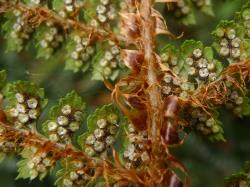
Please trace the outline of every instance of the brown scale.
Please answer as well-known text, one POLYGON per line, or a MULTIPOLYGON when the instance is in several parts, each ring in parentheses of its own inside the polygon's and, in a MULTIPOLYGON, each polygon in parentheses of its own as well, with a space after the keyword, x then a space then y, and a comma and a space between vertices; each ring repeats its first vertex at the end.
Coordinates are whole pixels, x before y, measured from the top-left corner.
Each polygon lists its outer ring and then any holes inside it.
POLYGON ((143 162, 139 156, 136 160, 137 161, 133 161, 132 164, 132 166, 135 168, 140 168, 138 167, 142 166, 143 162))

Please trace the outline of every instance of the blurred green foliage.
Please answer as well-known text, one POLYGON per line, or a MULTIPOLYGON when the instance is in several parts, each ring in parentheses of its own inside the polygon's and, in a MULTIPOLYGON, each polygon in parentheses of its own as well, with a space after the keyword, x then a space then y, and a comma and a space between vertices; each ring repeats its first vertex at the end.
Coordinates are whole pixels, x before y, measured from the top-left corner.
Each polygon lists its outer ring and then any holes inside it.
MULTIPOLYGON (((238 119, 228 112, 224 111, 220 118, 224 123, 226 143, 212 143, 196 135, 192 134, 186 139, 184 146, 172 150, 179 160, 182 160, 189 172, 191 180, 191 187, 205 187, 222 186, 224 177, 241 169, 244 165, 244 161, 250 159, 250 140, 249 136, 250 132, 250 116, 243 119, 238 119)), ((74 88, 85 99, 92 110, 98 105, 109 102, 108 92, 102 83, 97 81, 90 81, 90 74, 86 73, 73 74, 72 72, 64 71, 64 59, 60 59, 60 56, 53 59, 44 61, 34 60, 35 51, 31 49, 20 54, 12 53, 4 53, 5 42, 0 37, 0 69, 6 69, 8 72, 8 77, 9 81, 18 80, 31 80, 36 82, 40 86, 45 88, 47 97, 50 101, 49 105, 53 105, 59 97, 63 96, 74 88)), ((212 38, 211 33, 221 19, 231 19, 234 12, 238 11, 240 7, 245 1, 241 0, 234 0, 224 1, 214 1, 214 8, 215 16, 211 17, 197 12, 198 24, 190 26, 177 25, 174 20, 169 20, 168 25, 171 31, 177 35, 184 33, 183 37, 177 40, 170 40, 161 35, 159 38, 159 46, 165 45, 166 41, 175 45, 179 46, 184 40, 189 39, 201 40, 207 45, 212 44, 212 38)), ((53 179, 47 178, 42 182, 35 180, 31 182, 23 180, 14 181, 14 179, 17 175, 16 162, 16 157, 9 157, 0 166, 0 187, 32 187, 53 186, 53 179)), ((165 11, 164 7, 157 5, 163 12, 165 11)))

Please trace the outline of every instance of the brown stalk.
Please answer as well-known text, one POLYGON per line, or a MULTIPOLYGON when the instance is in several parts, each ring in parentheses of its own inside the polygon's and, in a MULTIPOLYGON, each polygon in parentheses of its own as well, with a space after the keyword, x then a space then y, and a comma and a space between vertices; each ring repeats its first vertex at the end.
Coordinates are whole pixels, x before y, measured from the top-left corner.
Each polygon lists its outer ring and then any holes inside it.
POLYGON ((148 98, 151 111, 148 111, 148 129, 151 135, 152 141, 156 142, 159 141, 159 136, 158 132, 159 126, 162 122, 162 115, 160 111, 160 110, 162 103, 161 92, 158 86, 157 82, 156 62, 157 64, 156 59, 154 51, 155 47, 155 20, 152 16, 152 7, 154 4, 154 0, 146 0, 141 3, 140 4, 140 8, 139 10, 141 18, 142 30, 141 35, 142 39, 142 43, 144 47, 144 64, 143 64, 146 68, 146 72, 145 79, 148 85, 149 86, 147 91, 148 93, 148 98))
POLYGON ((52 145, 50 146, 49 146, 52 152, 56 153, 60 153, 60 159, 65 157, 70 157, 78 159, 86 160, 87 161, 91 161, 91 158, 90 158, 81 151, 76 150, 75 148, 69 145, 67 146, 61 145, 63 144, 54 143, 46 139, 42 136, 36 133, 30 132, 29 130, 25 130, 17 129, 11 126, 11 124, 7 124, 1 121, 0 124, 3 128, 4 126, 5 131, 2 135, 1 133, 1 138, 5 140, 13 138, 14 139, 19 140, 17 139, 21 139, 23 140, 22 145, 35 145, 42 146, 48 144, 52 145))
MULTIPOLYGON (((175 160, 170 154, 168 148, 170 146, 179 145, 183 142, 178 142, 177 124, 178 110, 178 97, 173 97, 163 100, 159 81, 162 76, 163 72, 160 59, 155 52, 157 30, 159 25, 168 33, 168 30, 163 22, 159 22, 160 15, 153 8, 155 1, 151 0, 136 1, 132 3, 128 0, 126 3, 136 5, 136 13, 121 13, 123 34, 128 38, 128 43, 136 46, 138 50, 123 50, 123 55, 126 65, 133 71, 130 75, 120 80, 115 86, 112 94, 113 98, 120 108, 133 124, 138 131, 147 130, 148 136, 147 148, 150 155, 150 162, 142 169, 136 170, 135 175, 143 181, 143 186, 171 187, 176 185, 183 186, 181 180, 172 172, 172 168, 179 169, 187 176, 187 172, 182 164, 175 160), (177 179, 171 184, 171 178, 177 179), (124 86, 128 88, 125 92, 123 89, 124 86)), ((125 174, 131 173, 134 170, 120 171, 119 172, 124 173, 124 177, 128 179, 125 174)), ((189 186, 189 178, 187 177, 184 186, 189 186)), ((133 182, 138 181, 133 178, 133 182)))

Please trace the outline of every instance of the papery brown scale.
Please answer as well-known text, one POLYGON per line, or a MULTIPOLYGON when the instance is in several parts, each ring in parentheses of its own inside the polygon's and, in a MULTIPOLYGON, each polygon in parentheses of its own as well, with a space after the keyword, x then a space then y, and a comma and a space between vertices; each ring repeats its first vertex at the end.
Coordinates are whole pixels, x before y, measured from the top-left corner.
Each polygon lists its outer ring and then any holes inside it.
POLYGON ((164 176, 164 178, 163 183, 162 181, 164 187, 183 187, 183 183, 179 177, 174 173, 172 171, 168 171, 164 176))
POLYGON ((4 122, 2 123, 6 122, 7 118, 5 112, 1 110, 0 111, 0 122, 4 122))
POLYGON ((164 101, 163 111, 164 113, 164 120, 163 124, 161 128, 161 135, 165 144, 167 145, 171 145, 178 144, 180 141, 178 134, 178 121, 177 114, 179 110, 178 102, 178 98, 175 96, 168 96, 164 101))
POLYGON ((167 25, 165 20, 161 14, 161 13, 156 10, 152 8, 151 11, 152 9, 152 15, 155 19, 155 33, 156 35, 161 34, 165 34, 173 38, 176 38, 168 29, 167 25))
POLYGON ((169 181, 169 185, 167 186, 172 187, 183 187, 183 184, 179 177, 176 177, 178 176, 174 174, 170 177, 169 181))
POLYGON ((141 101, 134 97, 135 98, 129 98, 129 100, 128 101, 133 108, 132 110, 131 108, 131 115, 130 113, 129 118, 134 126, 137 130, 146 130, 147 126, 146 124, 147 118, 147 113, 146 109, 147 109, 146 105, 141 102, 141 101))
POLYGON ((174 77, 176 76, 168 67, 162 64, 161 57, 156 53, 154 53, 154 57, 155 57, 157 63, 154 64, 155 68, 159 71, 156 72, 158 73, 157 76, 159 82, 163 81, 162 80, 162 79, 166 73, 174 77))
POLYGON ((143 87, 144 87, 143 83, 137 81, 138 77, 134 77, 137 75, 133 75, 123 79, 119 81, 120 82, 116 84, 114 91, 113 89, 112 97, 118 105, 123 113, 125 114, 137 130, 145 130, 147 127, 146 123, 147 121, 147 108, 146 104, 144 100, 144 91, 143 87), (121 88, 126 86, 126 89, 121 88))
POLYGON ((134 108, 132 107, 134 102, 130 103, 128 103, 132 106, 128 106, 127 100, 123 97, 116 92, 113 92, 113 98, 116 102, 121 110, 128 118, 130 120, 137 130, 144 130, 146 127, 147 114, 145 110, 147 108, 141 109, 134 108))
POLYGON ((135 42, 135 40, 139 40, 137 39, 141 36, 140 29, 140 21, 139 16, 133 13, 120 13, 121 21, 121 31, 124 36, 127 37, 130 42, 135 42))
POLYGON ((126 66, 132 70, 133 71, 137 73, 140 71, 142 63, 143 63, 144 59, 144 54, 142 52, 135 50, 122 50, 121 52, 121 56, 126 66))
POLYGON ((168 156, 168 160, 171 167, 174 168, 179 169, 184 175, 185 173, 185 181, 183 185, 185 185, 182 187, 190 187, 190 178, 188 174, 187 170, 182 163, 179 162, 176 158, 169 154, 168 156))
POLYGON ((167 120, 163 126, 161 130, 161 135, 165 144, 168 146, 172 145, 179 144, 180 140, 178 134, 178 132, 176 128, 173 124, 173 121, 171 120, 167 120))
POLYGON ((174 96, 167 96, 169 97, 165 98, 164 103, 164 116, 167 118, 172 118, 176 117, 179 110, 178 97, 174 96))

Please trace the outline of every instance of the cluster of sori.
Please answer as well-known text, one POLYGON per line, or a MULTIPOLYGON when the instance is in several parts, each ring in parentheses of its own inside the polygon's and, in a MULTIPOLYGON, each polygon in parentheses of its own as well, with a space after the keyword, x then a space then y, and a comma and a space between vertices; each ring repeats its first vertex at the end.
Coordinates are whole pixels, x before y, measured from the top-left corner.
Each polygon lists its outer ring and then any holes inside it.
POLYGON ((4 126, 0 126, 0 154, 8 155, 9 154, 17 154, 21 152, 23 148, 23 141, 24 139, 22 137, 20 138, 15 137, 6 135, 8 134, 8 133, 4 126))
POLYGON ((175 77, 167 73, 163 76, 162 83, 162 92, 164 96, 168 96, 174 94, 180 96, 180 98, 185 99, 188 97, 188 91, 192 91, 193 90, 193 86, 189 83, 184 81, 178 77, 175 77))
MULTIPOLYGON (((83 6, 83 2, 78 0, 63 0, 59 6, 58 8, 55 4, 54 8, 57 9, 58 9, 58 13, 61 17, 65 18, 70 17, 75 14, 72 14, 77 11, 79 8, 83 6)), ((55 2, 55 3, 59 3, 57 2, 59 1, 55 2)))
MULTIPOLYGON (((15 147, 16 147, 14 142, 6 140, 7 139, 2 139, 1 137, 0 142, 0 153, 14 153, 15 151, 15 147)), ((4 128, 0 126, 0 136, 1 136, 5 133, 5 129, 4 128)))
POLYGON ((217 69, 216 65, 215 60, 209 60, 204 56, 203 51, 202 49, 198 48, 197 48, 193 50, 191 55, 186 57, 184 60, 186 65, 188 65, 188 78, 190 81, 195 79, 195 80, 199 82, 202 81, 209 81, 207 80, 214 81, 217 77, 217 69))
POLYGON ((146 149, 146 142, 148 139, 147 133, 148 132, 144 131, 137 132, 132 125, 133 124, 129 124, 128 127, 128 138, 129 142, 124 152, 123 153, 123 157, 125 164, 125 166, 128 170, 129 169, 135 168, 136 169, 141 167, 147 163, 150 159, 149 155, 146 149))
POLYGON ((58 142, 71 143, 71 138, 74 132, 76 132, 80 127, 80 125, 82 118, 83 113, 82 112, 78 110, 74 110, 72 106, 68 104, 65 105, 61 107, 61 113, 55 120, 51 120, 47 122, 47 126, 49 133, 49 138, 51 141, 58 142))
POLYGON ((119 6, 120 8, 120 12, 124 12, 129 13, 127 12, 131 13, 135 13, 136 11, 136 5, 135 1, 130 1, 129 3, 124 1, 122 1, 122 3, 121 1, 119 6))
POLYGON ((162 88, 162 92, 164 96, 168 96, 172 94, 179 95, 181 98, 186 99, 188 95, 187 92, 193 90, 193 86, 184 79, 180 73, 183 68, 184 62, 183 60, 178 58, 179 55, 180 57, 180 52, 174 46, 168 45, 164 48, 164 52, 161 53, 161 59, 164 65, 172 71, 172 73, 165 73, 163 77, 161 82, 162 88), (179 75, 179 77, 177 76, 175 75, 179 75))
POLYGON ((36 6, 41 5, 45 2, 47 1, 45 0, 30 0, 31 5, 32 5, 36 6))
POLYGON ((75 160, 70 162, 70 165, 73 165, 72 170, 68 171, 66 172, 68 173, 64 173, 63 178, 61 183, 62 183, 61 187, 75 187, 88 185, 86 184, 92 179, 90 178, 94 176, 94 169, 88 169, 84 168, 83 163, 75 160))
POLYGON ((203 12, 209 15, 213 15, 212 4, 212 0, 192 0, 193 4, 199 9, 203 12))
POLYGON ((64 37, 63 36, 60 32, 59 30, 53 22, 46 22, 46 29, 43 31, 39 45, 41 47, 43 54, 42 56, 48 59, 62 43, 64 41, 64 37))
POLYGON ((250 35, 250 7, 248 8, 247 8, 244 10, 243 10, 242 14, 243 24, 246 30, 246 35, 249 39, 250 35))
POLYGON ((210 135, 217 134, 221 132, 221 128, 218 124, 216 120, 207 113, 201 109, 199 108, 195 108, 191 110, 191 125, 194 127, 200 132, 205 135, 210 135))
POLYGON ((235 28, 230 26, 225 28, 220 27, 216 29, 215 33, 216 35, 219 39, 219 47, 218 51, 220 55, 229 59, 238 60, 239 60, 242 54, 241 53, 241 42, 242 40, 237 36, 237 32, 235 28))
MULTIPOLYGON (((92 157, 97 156, 106 157, 107 153, 107 149, 112 145, 114 144, 116 136, 118 129, 117 120, 110 120, 102 118, 103 119, 98 119, 96 123, 96 127, 93 132, 88 134, 85 141, 85 150, 84 150, 86 154, 92 157)), ((113 114, 114 119, 118 119, 117 118, 116 114, 113 114)))
POLYGON ((16 147, 14 142, 10 141, 0 141, 0 153, 14 153, 15 151, 15 147, 16 147))
POLYGON ((174 16, 178 18, 187 16, 187 15, 191 13, 191 11, 190 2, 187 0, 180 0, 175 3, 173 4, 170 4, 170 10, 174 12, 174 16))
POLYGON ((40 102, 39 104, 39 99, 31 95, 24 93, 16 93, 15 96, 16 101, 16 105, 12 108, 10 108, 7 112, 8 116, 10 116, 15 122, 15 126, 18 128, 25 126, 23 125, 28 126, 34 123, 39 118, 41 111, 40 102))
POLYGON ((22 16, 22 15, 21 11, 15 9, 13 12, 16 18, 15 22, 14 22, 10 33, 10 37, 13 41, 17 50, 17 51, 21 51, 23 49, 25 41, 28 41, 26 40, 30 39, 30 34, 31 34, 33 30, 32 27, 27 26, 22 16))
POLYGON ((78 34, 75 34, 73 37, 74 44, 73 45, 69 52, 69 58, 66 63, 66 69, 71 70, 75 72, 77 72, 80 70, 84 71, 88 68, 90 63, 89 62, 95 53, 95 47, 90 44, 90 41, 88 37, 82 36, 78 34))
POLYGON ((117 15, 116 5, 109 0, 100 0, 100 1, 96 8, 96 12, 98 22, 96 21, 97 20, 92 20, 91 23, 93 26, 97 26, 99 21, 99 23, 103 24, 107 22, 113 21, 117 16, 118 14, 117 15))
POLYGON ((97 156, 106 157, 108 148, 115 143, 115 139, 118 132, 118 126, 117 121, 118 123, 118 118, 117 114, 113 113, 110 113, 106 118, 104 117, 98 119, 94 125, 95 126, 91 133, 89 131, 88 135, 85 140, 85 152, 90 156, 97 156))
POLYGON ((212 4, 211 0, 192 0, 193 3, 198 7, 212 6, 210 5, 212 4))
POLYGON ((244 99, 241 93, 238 91, 234 89, 230 88, 228 88, 228 92, 226 93, 228 93, 227 97, 228 95, 228 99, 225 104, 225 105, 227 109, 233 110, 233 112, 237 115, 241 114, 243 112, 242 109, 242 104, 244 103, 244 99))
POLYGON ((19 150, 20 152, 20 146, 19 146, 21 142, 19 142, 21 141, 16 139, 13 141, 12 139, 8 139, 4 138, 4 134, 6 133, 6 129, 5 128, 0 126, 0 153, 8 154, 9 152, 10 154, 17 153, 19 150))
POLYGON ((119 63, 121 59, 120 56, 120 50, 118 46, 110 42, 110 48, 105 51, 104 54, 103 58, 100 59, 99 64, 101 66, 103 75, 104 76, 107 78, 115 79, 119 74, 119 63))
POLYGON ((180 67, 178 65, 179 62, 178 55, 177 53, 174 54, 169 51, 166 51, 161 54, 161 59, 164 65, 168 68, 172 70, 174 74, 175 73, 177 75, 178 75, 180 71, 180 67))
POLYGON ((33 179, 37 177, 39 175, 48 172, 49 169, 53 166, 55 162, 51 156, 46 152, 44 151, 40 151, 37 147, 33 146, 29 148, 28 147, 30 155, 27 155, 28 158, 26 158, 27 160, 26 166, 28 170, 30 178, 33 179))

